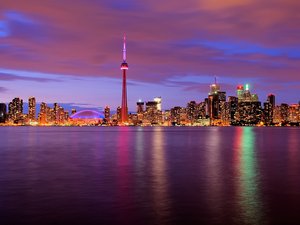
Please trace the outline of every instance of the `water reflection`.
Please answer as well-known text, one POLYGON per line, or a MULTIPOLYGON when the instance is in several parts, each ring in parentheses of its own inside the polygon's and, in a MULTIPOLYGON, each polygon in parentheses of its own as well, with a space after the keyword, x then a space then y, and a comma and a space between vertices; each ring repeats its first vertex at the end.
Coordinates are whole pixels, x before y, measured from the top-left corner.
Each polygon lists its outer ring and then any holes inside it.
POLYGON ((129 139, 130 131, 128 127, 120 127, 118 132, 117 145, 117 174, 118 172, 117 179, 117 195, 118 207, 120 210, 118 213, 118 220, 121 222, 119 223, 123 222, 126 224, 131 222, 131 218, 132 216, 130 213, 129 207, 131 202, 130 195, 130 184, 129 180, 130 176, 129 171, 129 139))
POLYGON ((299 149, 299 138, 298 133, 299 133, 297 129, 291 128, 289 131, 288 147, 289 161, 289 162, 293 164, 294 161, 297 160, 297 157, 299 149))
POLYGON ((235 142, 235 165, 237 182, 236 186, 238 198, 237 199, 240 210, 239 214, 241 215, 242 223, 249 224, 262 224, 263 215, 262 214, 262 204, 259 191, 259 177, 257 165, 257 161, 255 153, 255 135, 252 127, 238 127, 235 142))
POLYGON ((158 224, 165 224, 170 217, 170 199, 168 195, 167 167, 166 163, 165 150, 164 145, 165 147, 165 132, 163 132, 163 128, 158 127, 153 134, 152 143, 153 148, 152 153, 152 170, 153 184, 152 188, 154 193, 153 194, 154 208, 158 217, 158 224))
POLYGON ((297 195, 299 193, 300 173, 299 174, 300 168, 300 164, 299 149, 300 151, 299 142, 299 133, 298 128, 290 128, 288 134, 289 138, 287 139, 288 153, 288 160, 287 165, 288 169, 286 175, 286 179, 287 177, 286 183, 288 183, 290 188, 290 193, 294 193, 289 195, 289 202, 292 204, 298 205, 298 201, 295 201, 294 195, 297 195))
POLYGON ((214 215, 220 214, 222 210, 221 211, 222 205, 221 207, 222 201, 221 202, 222 189, 222 185, 223 187, 221 172, 222 174, 222 161, 220 157, 221 152, 220 141, 222 134, 218 128, 210 128, 207 140, 207 144, 208 148, 206 149, 206 153, 207 173, 207 196, 209 201, 209 205, 214 215))

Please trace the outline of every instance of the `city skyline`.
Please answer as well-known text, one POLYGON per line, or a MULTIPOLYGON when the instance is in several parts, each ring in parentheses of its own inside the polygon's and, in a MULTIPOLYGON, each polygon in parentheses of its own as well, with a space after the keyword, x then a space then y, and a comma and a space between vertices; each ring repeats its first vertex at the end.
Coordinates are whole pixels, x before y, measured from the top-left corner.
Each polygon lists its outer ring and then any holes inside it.
POLYGON ((77 105, 83 108, 103 108, 107 105, 114 109, 121 105, 120 101, 122 80, 119 68, 121 40, 124 31, 128 37, 129 60, 131 65, 127 79, 129 111, 135 111, 135 104, 138 99, 146 101, 162 95, 164 110, 177 105, 184 106, 191 100, 199 102, 205 99, 215 76, 223 89, 227 91, 227 96, 235 95, 236 85, 249 83, 251 89, 259 95, 260 101, 264 102, 270 93, 276 94, 277 102, 292 104, 298 103, 300 94, 300 56, 298 11, 300 4, 295 1, 266 1, 262 3, 258 1, 191 1, 186 2, 172 1, 172 4, 161 3, 157 6, 155 1, 143 1, 143 4, 133 0, 128 3, 121 4, 116 1, 105 1, 97 2, 77 1, 71 4, 66 1, 55 3, 46 0, 41 6, 32 0, 25 5, 18 1, 13 2, 4 0, 0 9, 0 101, 7 103, 16 96, 26 99, 34 95, 39 102, 57 102, 71 106, 77 105))

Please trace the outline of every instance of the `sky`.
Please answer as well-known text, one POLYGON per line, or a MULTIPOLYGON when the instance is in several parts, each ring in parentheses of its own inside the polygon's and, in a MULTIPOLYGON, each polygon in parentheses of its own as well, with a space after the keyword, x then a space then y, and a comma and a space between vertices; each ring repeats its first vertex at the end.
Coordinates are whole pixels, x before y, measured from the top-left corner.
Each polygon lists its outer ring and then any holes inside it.
POLYGON ((83 108, 101 109, 107 105, 115 110, 121 103, 121 73, 123 34, 127 35, 127 60, 129 67, 127 76, 128 100, 129 110, 135 111, 137 100, 150 101, 155 97, 162 96, 162 109, 168 109, 174 106, 185 106, 191 99, 201 103, 207 96, 215 76, 223 91, 227 91, 227 96, 235 95, 236 85, 249 83, 251 92, 259 94, 259 100, 264 102, 270 93, 276 94, 276 103, 297 103, 300 99, 300 0, 197 0, 68 0, 1 0, 0 7, 0 102, 9 102, 15 97, 20 97, 27 103, 29 96, 36 96, 37 102, 60 103, 67 108, 85 109, 83 108))

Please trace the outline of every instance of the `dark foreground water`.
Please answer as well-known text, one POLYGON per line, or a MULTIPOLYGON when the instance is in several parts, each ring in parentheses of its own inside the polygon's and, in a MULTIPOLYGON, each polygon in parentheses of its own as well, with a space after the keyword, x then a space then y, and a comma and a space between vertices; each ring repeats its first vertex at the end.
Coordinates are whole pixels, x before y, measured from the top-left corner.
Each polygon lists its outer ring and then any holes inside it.
POLYGON ((209 127, 197 128, 180 127, 168 128, 155 127, 151 128, 129 127, 92 127, 78 128, 50 127, 44 128, 36 127, 0 127, 0 224, 128 224, 283 224, 300 224, 300 128, 209 127))

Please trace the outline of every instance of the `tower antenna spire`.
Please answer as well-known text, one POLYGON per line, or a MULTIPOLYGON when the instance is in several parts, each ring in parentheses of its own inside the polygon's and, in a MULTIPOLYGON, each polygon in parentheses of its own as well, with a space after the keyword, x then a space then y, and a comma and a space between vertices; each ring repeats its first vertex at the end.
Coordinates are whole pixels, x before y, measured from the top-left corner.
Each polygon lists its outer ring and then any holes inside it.
POLYGON ((124 36, 123 49, 123 62, 126 62, 126 35, 124 32, 124 36))
POLYGON ((214 81, 215 79, 215 84, 217 84, 217 77, 215 75, 214 81))

